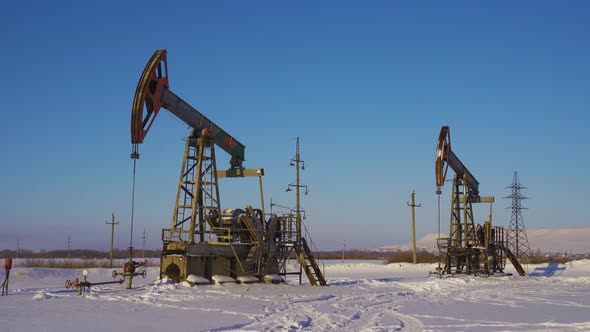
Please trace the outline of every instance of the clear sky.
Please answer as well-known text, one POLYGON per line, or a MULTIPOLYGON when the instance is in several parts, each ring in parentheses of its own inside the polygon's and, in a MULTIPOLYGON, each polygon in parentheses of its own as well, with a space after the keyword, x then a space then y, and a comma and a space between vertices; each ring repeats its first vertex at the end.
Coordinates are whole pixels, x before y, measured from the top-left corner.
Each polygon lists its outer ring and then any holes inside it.
MULTIPOLYGON (((271 197, 279 205, 294 206, 294 194, 284 192, 296 175, 289 163, 294 154, 296 137, 301 136, 301 151, 306 167, 301 179, 311 192, 302 201, 313 240, 320 249, 360 248, 406 243, 410 241, 410 192, 416 190, 418 236, 438 231, 434 173, 435 146, 441 126, 450 125, 453 149, 479 181, 482 195, 504 196, 516 170, 530 198, 524 216, 527 228, 588 226, 589 152, 590 3, 583 1, 210 1, 166 2, 140 1, 4 1, 0 3, 0 58, 2 63, 0 141, 0 248, 20 248, 35 249, 63 249, 70 233, 73 248, 107 249, 111 230, 104 222, 116 214, 115 247, 126 248, 129 242, 132 171, 130 132, 131 105, 138 78, 154 50, 167 49, 170 88, 246 145, 246 168, 264 167, 266 210, 271 197)), ((160 113, 141 148, 138 163, 134 244, 140 247, 143 228, 147 233, 147 248, 160 248, 160 230, 170 226, 187 127, 165 110, 160 113)), ((260 206, 257 179, 223 180, 220 199, 223 207, 260 206)), ((509 226, 509 200, 496 200, 494 224, 509 226)), ((450 185, 443 187, 442 206, 442 231, 449 229, 450 185)), ((476 222, 484 221, 488 207, 476 209, 476 222)), ((228 158, 219 151, 218 168, 228 167, 228 158)))

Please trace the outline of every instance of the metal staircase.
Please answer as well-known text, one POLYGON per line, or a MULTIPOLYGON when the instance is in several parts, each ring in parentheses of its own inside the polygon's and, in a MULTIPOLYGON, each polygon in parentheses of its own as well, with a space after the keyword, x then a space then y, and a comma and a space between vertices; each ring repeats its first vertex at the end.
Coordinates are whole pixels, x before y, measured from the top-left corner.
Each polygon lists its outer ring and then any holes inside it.
POLYGON ((305 272, 312 286, 327 286, 327 283, 322 272, 319 267, 312 252, 309 247, 306 240, 302 236, 301 241, 301 246, 296 246, 297 259, 300 264, 305 272))
POLYGON ((507 257, 511 262, 520 276, 525 276, 526 274, 525 270, 524 269, 512 252, 511 252, 509 248, 505 246, 502 246, 502 248, 506 254, 507 257))
MULTIPOLYGON (((301 241, 297 241, 296 223, 296 217, 292 214, 286 214, 280 217, 280 222, 277 234, 277 257, 279 269, 279 275, 285 276, 290 275, 298 275, 301 283, 301 275, 304 270, 312 286, 328 286, 315 254, 313 253, 317 251, 311 240, 311 247, 305 239, 305 237, 300 237, 301 241), (287 267, 288 261, 294 257, 301 268, 291 272, 287 271, 287 267)), ((306 227, 304 227, 306 236, 311 239, 306 227)))

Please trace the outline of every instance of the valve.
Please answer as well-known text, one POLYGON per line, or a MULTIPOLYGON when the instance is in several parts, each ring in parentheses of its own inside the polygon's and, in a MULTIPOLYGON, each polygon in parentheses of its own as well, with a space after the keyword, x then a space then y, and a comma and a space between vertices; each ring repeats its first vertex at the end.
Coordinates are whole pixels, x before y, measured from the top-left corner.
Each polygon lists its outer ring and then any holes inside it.
POLYGON ((84 281, 82 282, 79 281, 79 278, 75 278, 73 281, 67 280, 66 280, 65 284, 65 288, 68 289, 73 288, 78 290, 78 293, 80 296, 83 290, 86 291, 86 287, 90 288, 90 283, 87 282, 86 277, 87 272, 85 269, 84 272, 86 272, 86 274, 84 274, 84 281))
POLYGON ((149 263, 147 259, 145 259, 142 261, 134 261, 132 257, 133 257, 133 247, 128 248, 129 255, 129 259, 125 263, 123 267, 123 271, 121 272, 114 270, 112 272, 112 277, 115 278, 122 275, 124 279, 122 279, 126 284, 126 288, 129 289, 131 288, 132 282, 133 277, 137 276, 141 276, 142 278, 146 278, 147 274, 147 270, 146 269, 149 263), (138 268, 144 268, 140 271, 137 271, 138 268))
MULTIPOLYGON (((93 283, 89 282, 87 278, 88 273, 87 269, 82 271, 84 280, 80 281, 78 277, 72 281, 68 279, 65 283, 65 288, 68 289, 73 288, 78 290, 78 294, 81 296, 82 292, 90 291, 91 286, 95 285, 116 284, 114 283, 122 284, 124 281, 123 277, 116 281, 98 282, 93 283)), ((112 274, 114 278, 119 274, 117 271, 113 271, 112 274)))
POLYGON ((75 278, 73 281, 69 280, 66 280, 65 284, 65 288, 68 289, 72 288, 77 289, 81 286, 80 285, 79 278, 75 278))

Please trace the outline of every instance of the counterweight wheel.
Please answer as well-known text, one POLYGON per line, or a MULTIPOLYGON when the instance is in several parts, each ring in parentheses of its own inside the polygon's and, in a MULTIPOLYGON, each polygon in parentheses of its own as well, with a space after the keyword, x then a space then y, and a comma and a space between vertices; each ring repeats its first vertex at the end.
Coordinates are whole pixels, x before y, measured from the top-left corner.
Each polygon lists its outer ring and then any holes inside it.
POLYGON ((142 143, 158 112, 162 106, 161 98, 164 88, 168 88, 167 62, 165 50, 157 50, 154 54, 144 69, 137 86, 132 107, 131 132, 131 139, 133 144, 137 144, 142 143))
POLYGON ((448 169, 447 158, 451 148, 450 130, 448 126, 442 126, 437 145, 435 161, 435 165, 436 185, 440 187, 444 186, 444 183, 448 169))

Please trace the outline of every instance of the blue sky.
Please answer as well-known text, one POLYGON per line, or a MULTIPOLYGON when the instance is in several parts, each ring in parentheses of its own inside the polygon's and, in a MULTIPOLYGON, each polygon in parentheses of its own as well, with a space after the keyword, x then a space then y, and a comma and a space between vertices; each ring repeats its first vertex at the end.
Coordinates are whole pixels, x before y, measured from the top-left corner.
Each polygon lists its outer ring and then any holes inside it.
MULTIPOLYGON (((14 248, 18 238, 23 249, 63 249, 70 233, 73 247, 107 249, 111 229, 104 223, 114 211, 118 220, 115 247, 128 247, 131 199, 130 114, 134 90, 143 68, 155 49, 167 49, 170 88, 246 145, 246 168, 265 167, 265 199, 293 207, 294 195, 283 191, 294 178, 294 168, 288 166, 299 135, 306 168, 302 175, 311 192, 302 201, 314 242, 321 249, 339 249, 345 240, 349 249, 407 243, 411 239, 409 193, 416 190, 418 236, 438 230, 433 158, 440 126, 450 125, 453 149, 479 181, 482 195, 505 196, 515 170, 532 199, 526 202, 525 223, 528 228, 588 226, 590 217, 586 204, 589 185, 588 77, 590 73, 589 6, 585 1, 556 2, 536 1, 370 1, 303 1, 127 2, 21 2, 1 2, 1 58, 3 65, 0 94, 4 103, 0 128, 0 225, 0 248, 14 248)), ((148 248, 160 248, 160 230, 170 225, 187 127, 167 112, 160 113, 141 148, 137 175, 135 245, 146 228, 148 248)), ((225 180, 221 185, 221 207, 259 205, 257 179, 225 180)), ((507 227, 510 219, 509 200, 496 200, 493 223, 507 227)), ((448 229, 450 189, 447 185, 442 198, 442 230, 448 229)), ((476 222, 483 222, 488 207, 476 209, 476 222)), ((220 155, 217 167, 226 168, 229 158, 220 155)))

